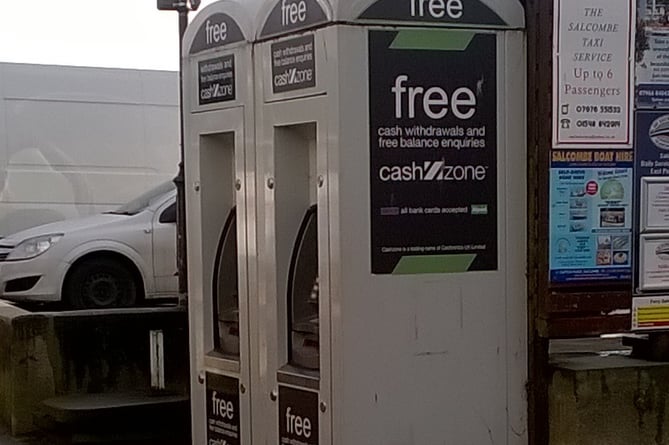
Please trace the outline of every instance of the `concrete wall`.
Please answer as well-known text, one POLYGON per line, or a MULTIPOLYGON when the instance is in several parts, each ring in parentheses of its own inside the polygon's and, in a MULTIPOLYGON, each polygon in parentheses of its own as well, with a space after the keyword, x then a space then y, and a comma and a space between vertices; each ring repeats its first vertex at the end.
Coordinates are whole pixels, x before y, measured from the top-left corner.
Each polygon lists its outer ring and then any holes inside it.
POLYGON ((552 364, 549 391, 549 413, 550 445, 652 445, 669 444, 669 364, 650 362, 619 356, 576 356, 560 358, 552 364))
POLYGON ((177 308, 147 309, 128 309, 51 313, 32 313, 9 306, 0 306, 0 421, 7 425, 14 435, 27 433, 36 429, 34 418, 43 400, 57 396, 79 393, 133 393, 150 391, 149 330, 162 329, 164 333, 166 392, 188 395, 188 356, 187 321, 185 309, 177 308))

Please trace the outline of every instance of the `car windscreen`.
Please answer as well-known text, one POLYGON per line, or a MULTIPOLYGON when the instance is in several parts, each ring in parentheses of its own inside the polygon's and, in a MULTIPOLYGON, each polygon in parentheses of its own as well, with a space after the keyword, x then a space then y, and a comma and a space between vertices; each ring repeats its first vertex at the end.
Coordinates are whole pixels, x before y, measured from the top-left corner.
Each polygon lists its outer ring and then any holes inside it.
POLYGON ((107 213, 127 215, 135 215, 148 207, 157 198, 169 192, 175 188, 174 182, 169 180, 144 193, 113 211, 107 213))

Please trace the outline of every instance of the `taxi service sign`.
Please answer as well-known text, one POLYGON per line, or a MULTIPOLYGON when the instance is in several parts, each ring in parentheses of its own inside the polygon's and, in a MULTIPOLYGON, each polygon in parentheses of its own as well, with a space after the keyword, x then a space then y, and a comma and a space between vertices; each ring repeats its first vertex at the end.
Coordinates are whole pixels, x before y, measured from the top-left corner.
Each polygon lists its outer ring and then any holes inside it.
POLYGON ((555 0, 553 88, 553 147, 558 148, 588 148, 603 144, 612 147, 630 148, 632 144, 633 100, 633 56, 634 40, 632 33, 635 11, 632 0, 555 0))

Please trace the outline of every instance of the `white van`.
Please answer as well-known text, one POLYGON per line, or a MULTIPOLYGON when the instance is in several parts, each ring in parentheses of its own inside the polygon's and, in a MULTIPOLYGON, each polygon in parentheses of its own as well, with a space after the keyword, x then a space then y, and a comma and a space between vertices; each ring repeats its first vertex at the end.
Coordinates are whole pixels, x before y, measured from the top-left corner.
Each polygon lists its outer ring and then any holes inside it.
POLYGON ((178 74, 174 72, 5 63, 0 63, 0 237, 41 224, 73 217, 89 215, 113 208, 176 174, 179 152, 178 74))

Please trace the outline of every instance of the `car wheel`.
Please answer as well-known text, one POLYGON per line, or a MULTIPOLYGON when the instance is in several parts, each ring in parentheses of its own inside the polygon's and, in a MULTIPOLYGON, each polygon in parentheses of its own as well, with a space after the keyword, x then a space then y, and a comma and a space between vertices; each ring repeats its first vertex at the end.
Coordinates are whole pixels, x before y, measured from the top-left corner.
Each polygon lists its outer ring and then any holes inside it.
POLYGON ((64 290, 66 299, 73 308, 104 308, 133 306, 137 299, 137 286, 130 271, 121 263, 112 259, 104 258, 98 258, 89 260, 76 266, 69 277, 64 290))

